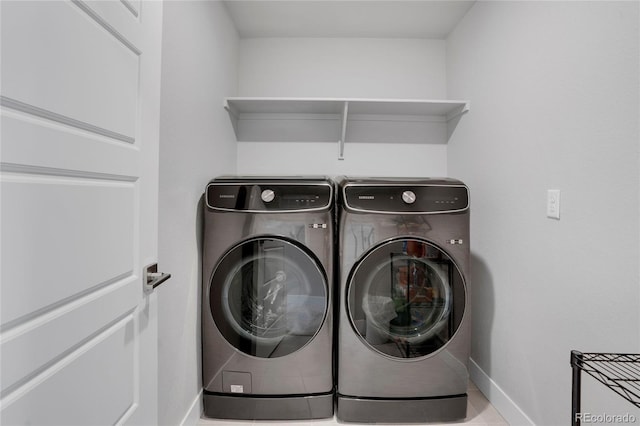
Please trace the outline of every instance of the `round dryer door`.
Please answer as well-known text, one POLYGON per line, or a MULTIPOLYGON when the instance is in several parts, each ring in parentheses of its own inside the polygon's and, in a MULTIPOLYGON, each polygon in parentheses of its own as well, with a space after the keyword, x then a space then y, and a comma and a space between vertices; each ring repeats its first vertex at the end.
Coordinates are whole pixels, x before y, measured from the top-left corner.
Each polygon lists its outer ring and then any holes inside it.
POLYGON ((292 241, 274 238, 257 238, 241 242, 226 253, 216 267, 211 278, 209 296, 211 310, 216 326, 228 342, 243 353, 262 358, 273 358, 288 355, 300 349, 310 342, 322 326, 328 307, 328 294, 326 277, 315 256, 305 248, 292 241))
POLYGON ((455 263, 444 251, 427 241, 404 238, 385 242, 368 251, 354 267, 349 278, 347 297, 348 312, 354 329, 365 343, 375 350, 385 355, 397 358, 415 358, 429 355, 444 347, 456 332, 462 320, 466 300, 464 279, 455 263))

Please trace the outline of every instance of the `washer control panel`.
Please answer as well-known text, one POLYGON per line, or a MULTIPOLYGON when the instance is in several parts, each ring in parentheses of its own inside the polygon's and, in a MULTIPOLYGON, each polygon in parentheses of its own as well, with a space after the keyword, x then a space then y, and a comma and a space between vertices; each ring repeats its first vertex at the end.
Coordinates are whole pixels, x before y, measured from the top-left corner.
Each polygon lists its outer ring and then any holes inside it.
POLYGON ((328 183, 310 184, 312 183, 290 184, 280 182, 234 183, 219 182, 213 181, 206 188, 206 202, 208 207, 216 210, 266 212, 274 211, 275 212, 325 209, 331 207, 333 198, 333 186, 328 183))
POLYGON ((436 213, 462 211, 468 209, 469 203, 468 188, 463 185, 382 185, 350 184, 343 187, 343 197, 345 206, 349 209, 357 211, 385 212, 394 213, 436 213))

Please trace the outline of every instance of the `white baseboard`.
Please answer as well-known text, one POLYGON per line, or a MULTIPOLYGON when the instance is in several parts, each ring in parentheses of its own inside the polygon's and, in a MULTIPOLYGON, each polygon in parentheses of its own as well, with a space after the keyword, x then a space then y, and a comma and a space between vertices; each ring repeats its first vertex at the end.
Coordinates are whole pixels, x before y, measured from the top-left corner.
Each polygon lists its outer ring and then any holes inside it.
POLYGON ((525 425, 530 426, 535 426, 535 424, 505 392, 477 365, 473 359, 469 359, 469 369, 470 377, 473 382, 489 401, 509 424, 515 426, 525 425))
POLYGON ((196 426, 200 420, 203 410, 203 391, 202 388, 196 396, 184 418, 183 418, 179 426, 196 426))

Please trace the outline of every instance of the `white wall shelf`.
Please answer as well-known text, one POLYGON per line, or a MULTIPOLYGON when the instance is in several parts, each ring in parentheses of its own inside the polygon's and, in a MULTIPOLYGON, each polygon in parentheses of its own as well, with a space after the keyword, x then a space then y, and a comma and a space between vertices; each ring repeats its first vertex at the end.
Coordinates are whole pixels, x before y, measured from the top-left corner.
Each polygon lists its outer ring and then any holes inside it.
POLYGON ((228 111, 238 142, 338 142, 339 152, 339 159, 343 159, 344 142, 417 143, 446 144, 461 116, 469 111, 469 101, 394 99, 307 98, 267 98, 231 97, 224 100, 224 108, 228 111))

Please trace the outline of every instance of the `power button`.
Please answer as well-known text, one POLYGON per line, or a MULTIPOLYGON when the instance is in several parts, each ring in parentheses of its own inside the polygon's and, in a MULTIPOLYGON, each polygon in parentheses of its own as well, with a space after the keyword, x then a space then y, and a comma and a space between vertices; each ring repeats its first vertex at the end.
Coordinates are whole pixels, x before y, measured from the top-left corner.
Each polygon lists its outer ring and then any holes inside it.
POLYGON ((262 201, 268 203, 274 200, 275 196, 275 194, 273 190, 269 189, 266 189, 262 191, 261 196, 262 201))
POLYGON ((414 192, 409 190, 402 192, 402 200, 407 204, 413 204, 416 200, 416 196, 414 192))

